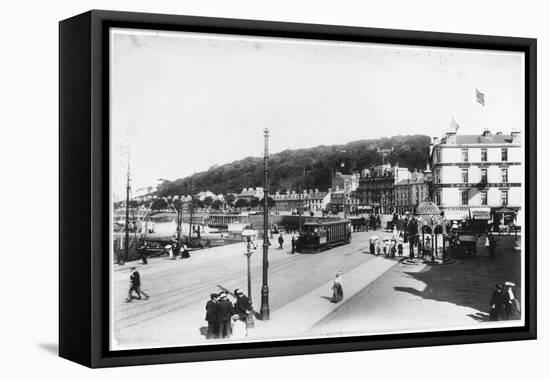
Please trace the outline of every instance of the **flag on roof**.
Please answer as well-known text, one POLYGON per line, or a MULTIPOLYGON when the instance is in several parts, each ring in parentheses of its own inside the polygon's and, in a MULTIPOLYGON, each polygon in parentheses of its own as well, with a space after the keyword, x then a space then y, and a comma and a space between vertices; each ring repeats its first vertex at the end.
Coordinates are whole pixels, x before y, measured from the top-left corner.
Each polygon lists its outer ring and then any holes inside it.
POLYGON ((456 131, 455 132, 459 129, 460 125, 458 124, 454 118, 453 116, 451 120, 451 125, 450 125, 452 130, 456 131))
POLYGON ((476 87, 476 98, 477 102, 481 104, 483 107, 485 104, 485 97, 484 93, 480 92, 476 87))

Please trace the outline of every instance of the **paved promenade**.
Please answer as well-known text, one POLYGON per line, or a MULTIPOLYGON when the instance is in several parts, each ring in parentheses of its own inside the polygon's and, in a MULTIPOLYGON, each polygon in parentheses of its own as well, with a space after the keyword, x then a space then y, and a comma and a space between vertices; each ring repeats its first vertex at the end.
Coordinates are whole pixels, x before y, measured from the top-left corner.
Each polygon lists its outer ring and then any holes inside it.
MULTIPOLYGON (((114 333, 119 345, 127 347, 150 345, 173 345, 204 343, 205 315, 204 307, 210 293, 219 292, 221 286, 231 291, 237 288, 247 291, 246 257, 242 254, 246 251, 244 243, 193 251, 189 259, 169 260, 165 258, 150 259, 149 265, 142 266, 136 262, 122 267, 115 267, 114 278, 114 333), (142 289, 150 295, 152 299, 127 303, 123 300, 127 296, 129 268, 137 264, 142 276, 142 289)), ((376 258, 368 253, 368 240, 372 233, 353 233, 353 243, 316 254, 290 254, 290 235, 285 235, 284 250, 275 249, 276 239, 272 240, 272 245, 269 250, 269 301, 272 317, 277 317, 279 309, 309 293, 319 290, 326 296, 331 296, 330 283, 337 270, 343 271, 345 281, 348 272, 376 258)), ((260 244, 251 258, 252 298, 255 310, 259 312, 262 271, 262 252, 260 244)), ((316 300, 324 305, 331 304, 319 295, 316 300)), ((347 290, 352 292, 351 285, 347 290)))
MULTIPOLYGON (((269 252, 269 299, 271 314, 269 321, 256 320, 254 328, 249 330, 248 341, 306 336, 315 337, 387 332, 404 332, 424 329, 486 326, 489 300, 495 283, 510 281, 518 283, 516 294, 521 297, 520 253, 513 248, 514 240, 503 238, 494 260, 484 256, 444 266, 407 265, 398 263, 398 260, 368 254, 368 239, 373 233, 353 233, 353 243, 316 254, 289 254, 290 236, 286 235, 285 247, 282 251, 275 248, 275 237, 269 252), (344 301, 337 304, 330 302, 332 280, 337 269, 343 272, 344 301)), ((150 264, 143 266, 137 264, 142 274, 143 288, 152 298, 147 301, 123 302, 127 293, 129 267, 135 263, 116 268, 113 278, 115 284, 114 297, 115 337, 121 348, 198 344, 221 341, 205 339, 206 324, 204 306, 211 292, 219 292, 221 287, 232 291, 236 288, 246 289, 246 270, 245 245, 243 243, 209 249, 192 251, 190 259, 172 261, 165 258, 150 259, 150 264)), ((253 303, 256 311, 260 310, 260 299, 262 260, 261 245, 251 257, 253 303)), ((379 235, 388 235, 382 232, 375 232, 379 235)))

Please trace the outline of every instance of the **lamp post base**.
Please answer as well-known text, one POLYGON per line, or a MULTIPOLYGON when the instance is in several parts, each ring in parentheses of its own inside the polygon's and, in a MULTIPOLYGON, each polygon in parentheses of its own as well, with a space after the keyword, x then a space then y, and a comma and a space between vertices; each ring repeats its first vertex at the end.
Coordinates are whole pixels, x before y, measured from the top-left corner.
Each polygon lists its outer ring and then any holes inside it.
POLYGON ((270 314, 270 312, 268 302, 268 296, 269 290, 267 286, 263 286, 261 292, 262 296, 261 297, 261 301, 260 316, 261 320, 269 320, 270 314))

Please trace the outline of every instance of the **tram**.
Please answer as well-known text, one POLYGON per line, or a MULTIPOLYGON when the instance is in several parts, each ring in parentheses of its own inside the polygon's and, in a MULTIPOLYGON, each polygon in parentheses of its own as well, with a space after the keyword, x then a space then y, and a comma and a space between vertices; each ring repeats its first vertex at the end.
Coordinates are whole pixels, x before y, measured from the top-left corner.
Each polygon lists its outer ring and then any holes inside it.
POLYGON ((298 239, 297 248, 298 252, 315 252, 329 249, 338 245, 349 244, 351 241, 351 222, 348 220, 334 220, 330 221, 308 222, 303 224, 302 229, 302 233, 298 239))

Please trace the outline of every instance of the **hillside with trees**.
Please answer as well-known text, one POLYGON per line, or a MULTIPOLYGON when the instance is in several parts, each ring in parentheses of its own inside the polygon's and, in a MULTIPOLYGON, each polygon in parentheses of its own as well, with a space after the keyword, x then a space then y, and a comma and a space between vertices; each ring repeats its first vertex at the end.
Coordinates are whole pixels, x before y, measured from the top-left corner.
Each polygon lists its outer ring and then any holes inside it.
MULTIPOLYGON (((269 161, 270 191, 305 188, 316 188, 325 192, 331 185, 331 176, 338 171, 347 174, 369 168, 382 163, 384 150, 386 152, 384 162, 412 169, 417 168, 422 169, 426 167, 428 158, 430 138, 424 135, 411 135, 350 142, 344 145, 319 146, 305 149, 287 150, 271 155, 269 161)), ((165 181, 161 183, 156 194, 161 196, 178 195, 186 195, 207 190, 222 194, 239 192, 245 187, 263 187, 263 157, 247 157, 240 160, 217 166, 190 176, 172 181, 165 181)))

